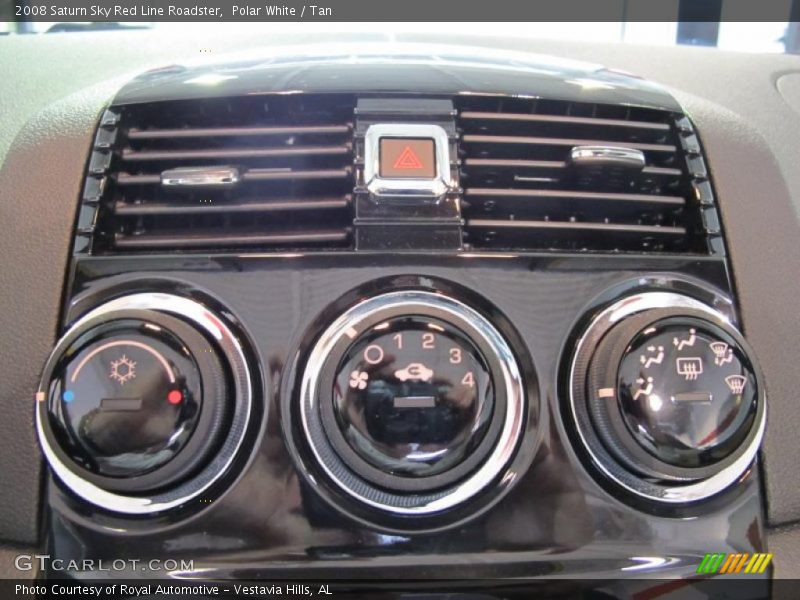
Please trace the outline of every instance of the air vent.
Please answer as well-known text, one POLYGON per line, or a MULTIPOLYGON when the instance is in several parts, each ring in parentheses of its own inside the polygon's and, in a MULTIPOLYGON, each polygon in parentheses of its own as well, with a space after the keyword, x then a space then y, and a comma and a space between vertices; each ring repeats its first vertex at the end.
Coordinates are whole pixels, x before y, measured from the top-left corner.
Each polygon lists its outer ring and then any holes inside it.
POLYGON ((700 151, 688 120, 681 115, 656 109, 546 100, 471 96, 458 99, 458 103, 465 245, 475 249, 505 249, 601 252, 673 252, 707 254, 713 247, 708 237, 717 235, 719 227, 700 151))
POLYGON ((94 189, 99 207, 94 232, 93 253, 189 251, 219 251, 241 249, 349 248, 351 244, 353 174, 352 131, 354 97, 333 94, 269 96, 160 102, 111 108, 102 121, 89 171, 88 192, 94 189))

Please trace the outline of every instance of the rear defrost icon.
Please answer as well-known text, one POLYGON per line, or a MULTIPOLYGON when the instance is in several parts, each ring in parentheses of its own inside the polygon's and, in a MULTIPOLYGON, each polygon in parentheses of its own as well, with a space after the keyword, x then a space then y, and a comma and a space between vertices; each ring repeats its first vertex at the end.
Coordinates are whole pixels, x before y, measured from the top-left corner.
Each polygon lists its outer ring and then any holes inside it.
POLYGON ((676 370, 677 374, 684 376, 686 381, 693 381, 698 379, 699 375, 703 373, 703 362, 701 357, 688 357, 684 358, 676 358, 676 370))

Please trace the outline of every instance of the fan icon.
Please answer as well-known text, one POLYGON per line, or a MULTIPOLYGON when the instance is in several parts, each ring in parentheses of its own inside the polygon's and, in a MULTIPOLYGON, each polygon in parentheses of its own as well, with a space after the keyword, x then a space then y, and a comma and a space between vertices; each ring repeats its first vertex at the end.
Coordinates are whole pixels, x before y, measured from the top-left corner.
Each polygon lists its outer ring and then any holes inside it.
POLYGON ((137 363, 133 361, 123 354, 118 360, 111 362, 111 369, 109 377, 117 381, 122 386, 128 381, 136 377, 135 367, 137 363))
POLYGON ((349 386, 354 389, 362 390, 366 388, 369 376, 367 372, 359 371, 355 370, 350 375, 349 386))

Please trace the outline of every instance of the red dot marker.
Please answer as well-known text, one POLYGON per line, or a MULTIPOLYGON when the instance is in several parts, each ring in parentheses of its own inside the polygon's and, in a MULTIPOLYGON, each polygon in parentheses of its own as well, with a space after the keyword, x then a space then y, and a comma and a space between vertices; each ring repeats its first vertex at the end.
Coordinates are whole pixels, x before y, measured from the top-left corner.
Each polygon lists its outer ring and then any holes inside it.
POLYGON ((183 399, 182 393, 178 390, 173 390, 168 393, 167 399, 170 404, 176 405, 180 403, 183 399))

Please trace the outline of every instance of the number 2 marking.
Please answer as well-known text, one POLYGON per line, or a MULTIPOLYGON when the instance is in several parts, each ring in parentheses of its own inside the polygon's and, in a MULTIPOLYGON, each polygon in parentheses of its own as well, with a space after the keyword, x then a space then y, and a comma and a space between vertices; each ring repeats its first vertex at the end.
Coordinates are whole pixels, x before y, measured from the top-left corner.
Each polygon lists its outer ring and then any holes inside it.
POLYGON ((435 339, 433 333, 424 333, 422 337, 423 340, 422 345, 422 349, 434 349, 435 347, 434 343, 435 339))

